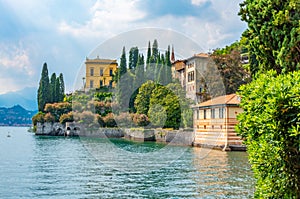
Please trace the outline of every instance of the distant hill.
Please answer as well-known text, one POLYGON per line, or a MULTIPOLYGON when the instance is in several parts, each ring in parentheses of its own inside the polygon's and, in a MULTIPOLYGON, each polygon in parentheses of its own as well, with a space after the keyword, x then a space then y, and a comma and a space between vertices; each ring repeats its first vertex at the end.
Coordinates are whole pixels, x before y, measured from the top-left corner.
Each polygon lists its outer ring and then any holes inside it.
POLYGON ((20 105, 26 109, 29 110, 37 110, 37 88, 31 87, 27 87, 23 89, 18 91, 5 93, 0 95, 0 107, 11 107, 19 104, 20 105))
POLYGON ((29 111, 25 109, 22 106, 18 105, 17 105, 10 108, 8 108, 0 107, 0 126, 30 126, 32 122, 31 121, 32 116, 36 114, 38 112, 36 111, 29 111))

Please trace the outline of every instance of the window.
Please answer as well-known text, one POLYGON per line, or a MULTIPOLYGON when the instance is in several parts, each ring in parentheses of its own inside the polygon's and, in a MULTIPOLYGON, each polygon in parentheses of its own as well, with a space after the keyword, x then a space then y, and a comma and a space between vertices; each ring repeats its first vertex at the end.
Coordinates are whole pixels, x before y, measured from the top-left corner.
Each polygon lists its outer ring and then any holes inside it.
POLYGON ((219 118, 224 118, 224 108, 219 108, 219 118))
POLYGON ((197 110, 197 119, 199 119, 199 110, 197 110))
POLYGON ((109 73, 111 77, 113 74, 113 70, 111 68, 109 73))
POLYGON ((92 80, 90 80, 90 88, 93 88, 94 86, 94 81, 92 80))
POLYGON ((211 118, 214 119, 215 117, 215 109, 213 107, 211 110, 211 118))
POLYGON ((194 81, 194 71, 190 72, 188 74, 188 82, 194 81))
POLYGON ((206 118, 206 109, 202 111, 204 111, 203 115, 205 120, 206 118))
POLYGON ((90 76, 94 76, 94 68, 90 68, 90 76))
POLYGON ((109 83, 109 87, 112 87, 112 80, 110 80, 109 83))
POLYGON ((103 86, 103 80, 100 80, 100 86, 103 86))
POLYGON ((103 69, 100 69, 100 76, 103 76, 103 69))

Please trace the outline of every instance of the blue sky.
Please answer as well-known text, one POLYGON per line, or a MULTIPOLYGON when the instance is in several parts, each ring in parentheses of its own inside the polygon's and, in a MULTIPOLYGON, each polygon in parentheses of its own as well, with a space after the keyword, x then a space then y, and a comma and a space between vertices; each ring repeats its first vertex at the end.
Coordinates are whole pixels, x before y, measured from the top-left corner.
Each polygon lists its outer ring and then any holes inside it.
MULTIPOLYGON (((0 94, 21 89, 25 87, 37 87, 43 63, 47 61, 49 72, 64 73, 67 92, 72 91, 75 78, 85 59, 98 45, 122 33, 141 28, 156 28, 172 30, 180 33, 198 43, 204 51, 228 45, 239 39, 246 27, 245 23, 241 22, 238 13, 240 0, 232 0, 228 1, 220 0, 64 0, 26 0, 22 1, 16 0, 0 0, 0 94)), ((145 47, 151 38, 146 38, 145 47)), ((114 54, 111 58, 118 59, 114 54)), ((181 47, 175 46, 175 51, 181 47)))

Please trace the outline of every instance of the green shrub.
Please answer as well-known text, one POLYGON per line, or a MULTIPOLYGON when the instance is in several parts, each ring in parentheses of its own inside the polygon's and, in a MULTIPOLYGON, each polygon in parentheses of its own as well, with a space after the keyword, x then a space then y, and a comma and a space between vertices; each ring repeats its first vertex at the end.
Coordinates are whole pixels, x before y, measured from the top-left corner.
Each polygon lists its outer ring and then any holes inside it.
POLYGON ((148 113, 151 124, 155 127, 158 127, 163 128, 165 126, 167 118, 167 114, 165 109, 164 108, 164 107, 159 104, 153 104, 155 105, 151 105, 149 110, 148 113))
POLYGON ((193 126, 193 113, 192 109, 185 109, 182 113, 183 124, 185 128, 192 128, 193 126))
POLYGON ((241 87, 239 94, 241 97, 241 106, 245 112, 238 115, 239 125, 238 123, 237 130, 241 136, 245 138, 246 143, 249 155, 249 160, 253 168, 254 174, 257 179, 255 197, 260 198, 300 198, 300 72, 295 72, 284 75, 276 76, 276 72, 271 71, 264 74, 260 75, 256 80, 249 84, 241 87))

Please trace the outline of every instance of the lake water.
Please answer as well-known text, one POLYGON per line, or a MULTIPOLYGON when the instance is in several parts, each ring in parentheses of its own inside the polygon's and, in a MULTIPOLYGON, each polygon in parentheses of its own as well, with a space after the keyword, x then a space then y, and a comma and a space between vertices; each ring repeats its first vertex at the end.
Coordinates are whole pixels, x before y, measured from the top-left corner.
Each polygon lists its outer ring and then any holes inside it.
POLYGON ((115 139, 113 140, 84 138, 40 137, 27 132, 27 128, 0 127, 0 199, 13 198, 39 198, 120 198, 252 198, 254 191, 254 178, 248 163, 247 152, 224 152, 199 148, 172 146, 154 143, 138 143, 115 139))

